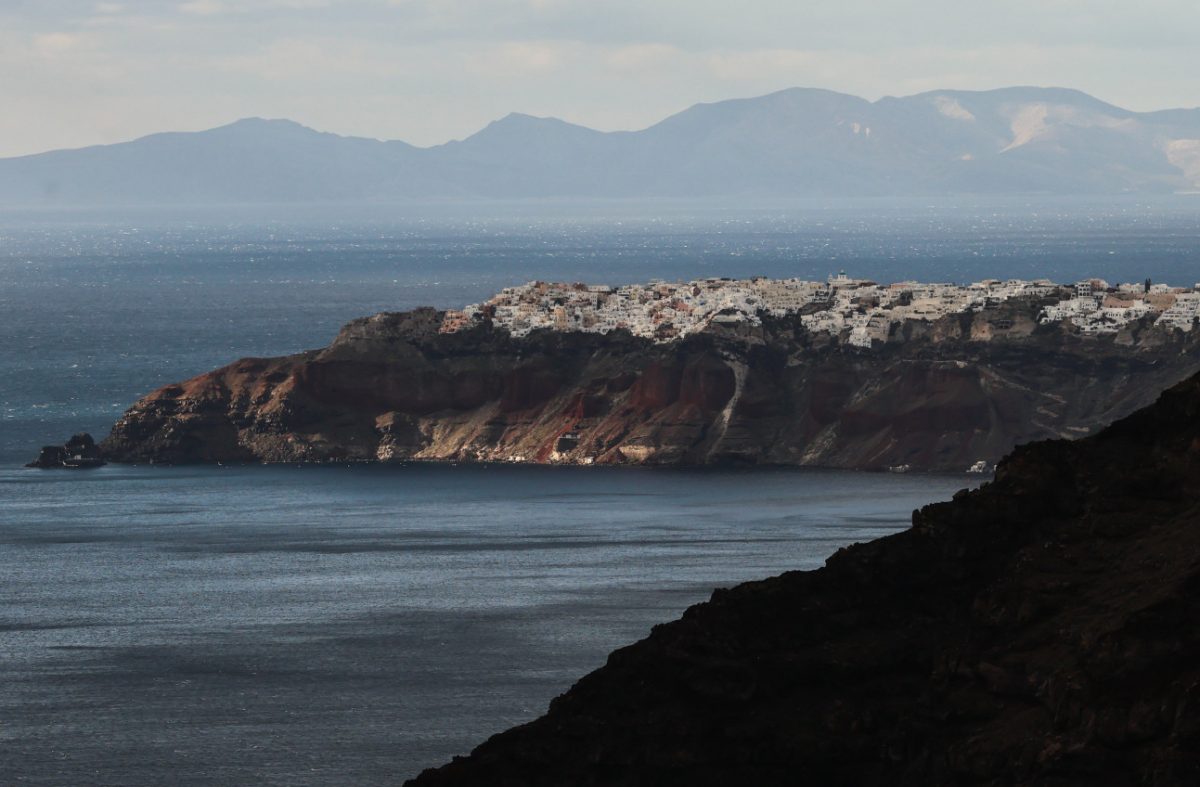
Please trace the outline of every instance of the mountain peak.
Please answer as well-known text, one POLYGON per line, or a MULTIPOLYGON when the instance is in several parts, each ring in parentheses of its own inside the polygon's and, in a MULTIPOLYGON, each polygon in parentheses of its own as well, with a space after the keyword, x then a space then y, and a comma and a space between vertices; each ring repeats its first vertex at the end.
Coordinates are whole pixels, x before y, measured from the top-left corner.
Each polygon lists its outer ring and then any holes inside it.
POLYGON ((327 132, 320 132, 293 120, 280 118, 246 117, 224 125, 208 130, 212 133, 248 133, 297 134, 322 135, 327 132))
POLYGON ((567 128, 591 130, 579 125, 570 123, 558 118, 547 116, 538 116, 517 112, 511 112, 503 117, 490 123, 474 136, 492 129, 524 129, 547 128, 567 128))
POLYGON ((519 146, 534 143, 544 143, 553 139, 585 139, 603 136, 603 133, 553 117, 541 117, 523 113, 513 112, 490 123, 458 144, 480 145, 480 144, 512 146, 519 146))
POLYGON ((495 123, 533 123, 549 121, 563 122, 555 118, 542 116, 537 116, 526 113, 516 112, 510 112, 495 123))
POLYGON ((941 97, 962 101, 969 101, 976 105, 989 103, 1002 102, 1013 104, 1058 104, 1105 112, 1120 116, 1135 114, 1076 89, 1053 86, 1026 86, 1005 87, 979 91, 963 90, 935 90, 900 99, 887 99, 894 101, 904 101, 914 99, 934 99, 941 97))

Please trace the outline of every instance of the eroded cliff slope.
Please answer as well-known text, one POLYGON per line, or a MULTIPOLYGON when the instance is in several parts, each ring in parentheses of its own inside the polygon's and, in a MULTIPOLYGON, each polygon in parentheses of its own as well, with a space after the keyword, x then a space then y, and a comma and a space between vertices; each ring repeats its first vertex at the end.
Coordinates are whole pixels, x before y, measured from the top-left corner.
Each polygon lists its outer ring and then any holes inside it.
POLYGON ((1042 438, 1082 436, 1149 402, 1155 393, 1196 370, 1199 332, 1165 331, 1136 322, 1115 336, 1079 337, 1063 325, 1037 326, 1037 303, 1011 302, 1000 312, 953 315, 934 322, 908 321, 894 336, 870 349, 850 347, 833 335, 808 333, 795 316, 749 325, 728 324, 674 342, 656 343, 621 331, 599 334, 541 331, 518 339, 488 323, 453 334, 439 333, 441 314, 432 310, 382 314, 349 323, 328 348, 282 358, 247 359, 179 384, 166 386, 137 402, 117 423, 102 446, 106 458, 126 462, 449 460, 657 464, 733 462, 960 471, 979 461, 993 462, 1018 443, 1042 438))
POLYGON ((490 739, 470 755, 413 780, 413 787, 535 785, 916 785, 951 784, 1108 785, 1191 785, 1200 783, 1200 425, 1199 376, 1166 392, 1156 404, 1083 441, 1052 440, 1021 447, 1000 463, 994 483, 915 513, 910 531, 838 551, 821 570, 790 573, 721 591, 635 645, 613 652, 607 663, 555 701, 543 718, 490 739))

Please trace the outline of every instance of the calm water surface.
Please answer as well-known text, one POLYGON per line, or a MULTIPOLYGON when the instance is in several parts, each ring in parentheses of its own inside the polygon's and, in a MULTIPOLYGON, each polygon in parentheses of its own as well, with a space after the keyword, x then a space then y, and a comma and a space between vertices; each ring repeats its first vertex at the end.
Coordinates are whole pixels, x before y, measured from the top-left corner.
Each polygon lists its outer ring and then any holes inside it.
POLYGON ((720 586, 819 564, 838 547, 905 527, 912 509, 966 485, 964 479, 811 471, 695 472, 628 469, 410 466, 402 467, 109 468, 77 474, 9 470, 0 474, 0 576, 4 577, 0 615, 0 770, 7 784, 335 784, 392 782, 466 751, 492 733, 531 718, 614 647, 633 641, 720 586))
POLYGON ((1107 203, 1024 201, 935 205, 807 206, 739 211, 687 208, 654 217, 610 205, 558 215, 374 212, 337 217, 291 210, 273 214, 0 214, 0 784, 83 785, 396 783, 544 710, 548 701, 607 655, 725 585, 820 563, 838 547, 904 528, 914 507, 948 497, 968 479, 775 470, 754 472, 444 466, 364 467, 105 468, 84 474, 21 469, 41 445, 85 428, 99 435, 139 394, 244 356, 280 354, 325 345, 344 321, 378 311, 476 302, 503 286, 536 278, 614 283, 707 276, 824 276, 837 269, 882 280, 972 281, 983 277, 1153 279, 1188 285, 1200 279, 1200 200, 1107 203))

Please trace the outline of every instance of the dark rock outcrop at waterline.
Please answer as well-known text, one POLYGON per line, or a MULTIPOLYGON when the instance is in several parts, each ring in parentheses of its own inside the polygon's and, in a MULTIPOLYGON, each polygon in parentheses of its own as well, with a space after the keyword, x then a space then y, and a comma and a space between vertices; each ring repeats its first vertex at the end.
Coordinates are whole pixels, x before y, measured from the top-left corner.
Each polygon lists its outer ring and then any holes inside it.
POLYGON ((1001 462, 994 483, 915 512, 910 531, 840 550, 817 571, 796 572, 722 591, 638 643, 612 653, 606 664, 553 702, 545 717, 494 737, 469 755, 411 781, 413 787, 647 785, 1160 785, 1200 785, 1200 376, 1165 392, 1156 404, 1087 439, 1047 441, 1021 447, 1001 462))
POLYGON ((101 447, 113 461, 142 463, 379 461, 426 460, 665 464, 747 463, 877 469, 903 465, 915 470, 961 471, 978 462, 993 463, 1016 445, 1038 439, 1086 435, 1150 402, 1156 393, 1199 369, 1200 332, 1166 331, 1135 322, 1112 337, 1079 337, 1062 324, 1037 326, 1038 303, 1011 301, 1002 310, 956 315, 934 322, 908 321, 886 342, 867 350, 848 346, 842 337, 807 332, 796 317, 719 328, 661 345, 620 331, 604 334, 541 331, 519 339, 488 323, 460 333, 438 333, 442 314, 426 309, 355 320, 325 349, 275 359, 250 358, 154 392, 125 412, 101 447))
POLYGON ((90 433, 80 433, 73 436, 62 446, 44 446, 35 460, 27 464, 27 467, 48 469, 57 468, 83 469, 102 466, 105 462, 99 449, 90 433))

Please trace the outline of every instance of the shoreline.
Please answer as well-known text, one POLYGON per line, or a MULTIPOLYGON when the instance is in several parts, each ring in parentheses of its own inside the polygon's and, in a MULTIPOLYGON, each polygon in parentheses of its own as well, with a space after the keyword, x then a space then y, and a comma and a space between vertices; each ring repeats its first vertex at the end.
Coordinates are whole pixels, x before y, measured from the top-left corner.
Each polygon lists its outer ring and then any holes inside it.
MULTIPOLYGON (((984 473, 958 472, 946 470, 913 469, 897 473, 886 468, 864 468, 776 463, 716 463, 712 464, 628 463, 598 463, 515 461, 482 461, 439 459, 406 459, 397 461, 365 460, 274 461, 246 462, 129 462, 109 459, 104 467, 119 468, 146 468, 176 470, 204 468, 208 469, 289 468, 299 469, 322 468, 419 468, 522 469, 537 468, 542 469, 583 470, 603 472, 626 471, 703 474, 708 473, 748 474, 778 472, 813 473, 848 473, 869 475, 972 479, 987 482, 994 478, 994 469, 984 473)), ((84 475, 92 475, 104 468, 35 467, 28 464, 7 466, 10 470, 49 471, 71 471, 72 476, 84 470, 84 475)))

